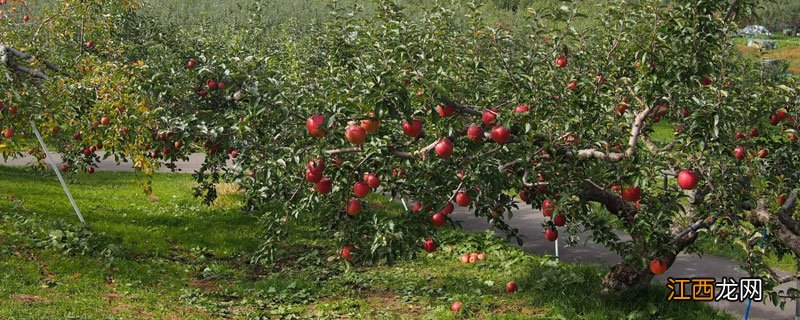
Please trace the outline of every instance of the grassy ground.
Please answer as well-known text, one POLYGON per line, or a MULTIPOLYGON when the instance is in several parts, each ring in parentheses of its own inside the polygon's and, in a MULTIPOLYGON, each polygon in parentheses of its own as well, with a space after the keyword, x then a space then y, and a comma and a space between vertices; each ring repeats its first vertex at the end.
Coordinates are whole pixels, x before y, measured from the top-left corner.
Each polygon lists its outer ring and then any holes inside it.
POLYGON ((667 291, 661 287, 652 287, 626 296, 606 297, 599 295, 603 270, 593 266, 564 264, 524 253, 487 234, 469 234, 453 229, 443 230, 440 251, 389 266, 349 266, 336 258, 325 239, 315 239, 313 227, 296 225, 277 263, 265 267, 248 264, 248 257, 260 239, 257 219, 241 212, 232 187, 219 203, 205 208, 191 197, 191 177, 181 174, 157 175, 153 187, 160 200, 152 203, 141 192, 132 173, 102 173, 70 177, 70 186, 92 229, 80 229, 56 180, 48 174, 20 168, 0 167, 0 297, 0 319, 135 318, 183 319, 216 318, 385 318, 453 318, 448 307, 453 300, 464 302, 465 310, 461 316, 496 319, 564 318, 607 319, 631 318, 716 319, 729 317, 698 303, 666 303, 667 291), (457 261, 459 254, 467 252, 487 252, 488 260, 465 266, 457 261), (503 291, 504 285, 514 279, 521 288, 515 295, 503 291))
MULTIPOLYGON (((789 37, 781 35, 775 35, 768 37, 762 37, 765 38, 775 40, 777 45, 777 49, 763 52, 763 58, 772 59, 781 59, 787 61, 789 65, 787 72, 788 72, 794 75, 800 75, 800 37, 789 37)), ((759 53, 757 49, 746 47, 747 39, 745 38, 738 39, 738 45, 740 50, 755 57, 759 57, 759 53)))

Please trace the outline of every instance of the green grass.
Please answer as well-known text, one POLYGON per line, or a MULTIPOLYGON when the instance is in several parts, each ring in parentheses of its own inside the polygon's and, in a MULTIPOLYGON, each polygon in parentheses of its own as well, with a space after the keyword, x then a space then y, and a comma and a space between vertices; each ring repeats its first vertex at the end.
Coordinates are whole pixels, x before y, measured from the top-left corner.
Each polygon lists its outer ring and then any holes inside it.
MULTIPOLYGON (((312 226, 292 226, 292 237, 274 265, 259 266, 247 263, 260 238, 257 219, 242 212, 233 187, 225 186, 226 194, 215 206, 204 207, 191 196, 192 179, 186 174, 165 174, 154 177, 153 188, 160 201, 152 203, 141 191, 134 174, 101 172, 95 175, 69 176, 70 187, 92 228, 86 235, 54 241, 47 236, 60 232, 67 234, 80 230, 56 179, 31 169, 0 167, 0 308, 0 318, 104 319, 109 318, 209 319, 225 317, 239 319, 259 318, 420 318, 431 319, 454 318, 448 307, 455 299, 465 304, 464 317, 495 319, 610 319, 629 318, 717 319, 730 317, 699 303, 667 303, 665 288, 656 285, 625 296, 600 296, 603 269, 589 265, 560 264, 545 257, 529 255, 488 234, 470 234, 451 228, 440 233, 440 250, 433 254, 420 253, 418 259, 380 266, 366 267, 342 263, 326 239, 316 237, 312 226), (457 261, 461 252, 487 252, 488 260, 465 266, 457 261), (56 243, 72 248, 82 248, 79 240, 89 238, 89 255, 67 254, 56 243), (113 260, 97 253, 111 244, 119 248, 113 260), (504 293, 504 283, 513 280, 520 285, 520 293, 504 293)), ((375 214, 374 210, 397 210, 397 205, 382 199, 376 199, 365 214, 375 214)))

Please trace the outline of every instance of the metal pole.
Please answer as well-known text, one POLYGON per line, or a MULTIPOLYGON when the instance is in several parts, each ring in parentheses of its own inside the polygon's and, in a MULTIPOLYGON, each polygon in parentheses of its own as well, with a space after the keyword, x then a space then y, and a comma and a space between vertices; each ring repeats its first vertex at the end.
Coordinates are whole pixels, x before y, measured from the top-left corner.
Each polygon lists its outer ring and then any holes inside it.
POLYGON ((558 238, 554 241, 555 251, 555 255, 556 259, 559 259, 559 253, 558 238))
POLYGON ((81 223, 86 223, 68 188, 59 170, 55 164, 51 155, 48 151, 40 134, 34 122, 30 120, 30 124, 36 137, 42 148, 45 154, 45 157, 51 166, 59 180, 62 186, 64 191, 68 198, 75 212, 81 223))
POLYGON ((408 211, 408 207, 404 199, 402 197, 401 199, 401 203, 403 204, 405 211, 408 211))

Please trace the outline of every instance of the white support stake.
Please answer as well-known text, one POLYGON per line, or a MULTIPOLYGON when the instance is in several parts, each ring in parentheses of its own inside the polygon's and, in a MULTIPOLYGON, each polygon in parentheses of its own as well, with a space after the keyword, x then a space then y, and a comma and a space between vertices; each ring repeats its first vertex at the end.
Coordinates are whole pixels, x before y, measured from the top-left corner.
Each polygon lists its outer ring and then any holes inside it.
POLYGON ((52 156, 48 151, 40 134, 34 122, 30 120, 30 124, 36 137, 42 148, 45 154, 45 157, 51 166, 59 180, 75 212, 81 223, 86 223, 68 188, 59 170, 53 160, 52 156))
POLYGON ((559 258, 559 251, 558 240, 557 238, 554 242, 555 250, 555 256, 558 260, 559 258))
POLYGON ((402 198, 401 197, 401 202, 403 205, 405 209, 405 211, 408 211, 408 207, 404 199, 402 198))

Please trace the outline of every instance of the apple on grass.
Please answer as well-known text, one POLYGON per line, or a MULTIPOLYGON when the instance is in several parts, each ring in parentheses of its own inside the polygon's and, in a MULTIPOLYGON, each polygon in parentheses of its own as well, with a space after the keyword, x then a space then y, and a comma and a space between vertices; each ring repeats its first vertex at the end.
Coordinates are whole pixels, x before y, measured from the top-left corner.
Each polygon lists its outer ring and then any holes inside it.
POLYGON ((451 304, 450 309, 451 311, 457 313, 461 311, 463 306, 462 307, 462 303, 458 301, 455 301, 451 304))
POLYGON ((343 259, 348 260, 348 261, 352 259, 352 255, 351 252, 354 248, 355 247, 351 244, 349 245, 345 245, 345 246, 341 248, 340 253, 343 259))
POLYGON ((517 284, 513 281, 506 283, 506 291, 511 293, 516 292, 518 288, 517 284))

